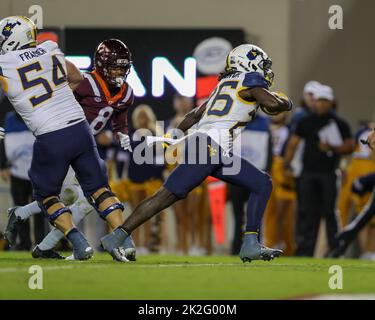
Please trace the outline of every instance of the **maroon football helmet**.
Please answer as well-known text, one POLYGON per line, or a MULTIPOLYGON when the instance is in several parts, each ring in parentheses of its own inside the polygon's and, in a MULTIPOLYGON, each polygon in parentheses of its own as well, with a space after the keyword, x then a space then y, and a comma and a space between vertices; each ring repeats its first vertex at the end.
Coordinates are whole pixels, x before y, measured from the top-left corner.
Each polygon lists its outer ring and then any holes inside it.
POLYGON ((131 53, 127 46, 121 41, 117 39, 109 39, 100 43, 95 52, 94 61, 95 70, 97 71, 110 86, 116 86, 118 87, 122 85, 126 79, 127 75, 129 74, 132 63, 131 58, 131 53), (115 72, 111 72, 111 69, 121 70, 121 73, 115 72))

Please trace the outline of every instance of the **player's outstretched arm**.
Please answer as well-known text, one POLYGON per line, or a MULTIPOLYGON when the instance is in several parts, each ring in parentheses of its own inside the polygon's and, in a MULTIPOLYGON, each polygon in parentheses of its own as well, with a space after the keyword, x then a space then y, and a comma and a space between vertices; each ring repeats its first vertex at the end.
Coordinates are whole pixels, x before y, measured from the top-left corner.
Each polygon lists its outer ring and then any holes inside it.
POLYGON ((251 88, 244 90, 239 92, 240 97, 248 101, 252 101, 256 100, 259 105, 267 108, 269 111, 274 112, 290 111, 292 109, 293 105, 291 100, 276 93, 271 92, 265 88, 259 87, 251 88))
POLYGON ((83 77, 80 71, 74 64, 67 60, 65 60, 66 62, 67 74, 67 78, 70 88, 74 91, 78 86, 83 79, 83 77))
POLYGON ((202 105, 192 110, 184 116, 183 120, 180 122, 176 128, 184 132, 185 132, 195 124, 200 121, 200 120, 206 109, 207 102, 204 102, 202 105))

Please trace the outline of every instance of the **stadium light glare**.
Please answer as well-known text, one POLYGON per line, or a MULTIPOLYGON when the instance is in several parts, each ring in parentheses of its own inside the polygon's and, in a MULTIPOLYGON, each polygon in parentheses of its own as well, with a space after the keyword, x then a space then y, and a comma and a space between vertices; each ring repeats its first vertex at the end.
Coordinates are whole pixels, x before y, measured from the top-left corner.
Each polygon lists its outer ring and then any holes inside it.
POLYGON ((160 97, 164 94, 165 88, 165 83, 164 79, 167 79, 174 88, 182 95, 190 97, 195 96, 196 90, 196 60, 191 57, 185 59, 184 64, 184 77, 180 73, 167 58, 163 57, 155 57, 152 62, 152 95, 155 97, 160 97))
POLYGON ((90 56, 82 55, 78 56, 66 56, 66 59, 71 62, 81 70, 86 70, 90 68, 92 61, 90 56))
POLYGON ((127 78, 127 80, 132 88, 133 88, 134 94, 137 97, 142 97, 146 95, 147 91, 138 75, 138 74, 134 67, 132 66, 129 74, 127 78))
MULTIPOLYGON (((152 95, 155 97, 162 97, 165 91, 165 80, 168 80, 171 85, 182 95, 192 97, 196 95, 196 62, 195 58, 191 57, 186 58, 184 62, 184 72, 183 77, 181 74, 167 58, 163 57, 155 57, 152 61, 152 95)), ((137 97, 143 97, 148 93, 134 66, 132 66, 129 74, 127 80, 134 91, 134 95, 137 97)), ((87 55, 76 55, 68 56, 65 58, 74 64, 83 72, 89 70, 92 64, 92 58, 87 55)))

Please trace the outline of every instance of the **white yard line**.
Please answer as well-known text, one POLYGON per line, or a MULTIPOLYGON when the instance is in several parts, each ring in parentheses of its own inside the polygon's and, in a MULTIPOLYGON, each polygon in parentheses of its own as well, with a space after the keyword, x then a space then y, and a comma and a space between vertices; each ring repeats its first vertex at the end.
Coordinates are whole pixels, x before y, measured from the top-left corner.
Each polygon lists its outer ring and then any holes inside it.
MULTIPOLYGON (((28 268, 20 267, 18 268, 0 268, 0 273, 18 272, 23 271, 21 272, 28 271, 28 268)), ((43 270, 49 271, 63 269, 72 269, 75 267, 73 266, 68 265, 66 266, 47 266, 43 267, 42 266, 43 270)), ((30 264, 30 267, 34 265, 37 265, 37 263, 33 263, 35 264, 30 264)))
MULTIPOLYGON (((127 263, 113 263, 113 265, 105 264, 87 264, 87 262, 81 262, 78 261, 74 262, 67 262, 68 265, 42 266, 44 271, 48 271, 70 269, 98 269, 107 268, 110 266, 116 266, 125 268, 129 267, 133 269, 136 268, 142 269, 175 268, 185 268, 208 267, 263 267, 267 268, 272 267, 295 267, 300 265, 286 264, 277 263, 267 264, 254 264, 248 263, 244 264, 240 263, 202 263, 198 264, 190 263, 159 264, 138 264, 133 262, 127 263)), ((38 265, 38 261, 35 261, 35 263, 30 263, 30 265, 28 268, 27 266, 10 268, 0 268, 0 273, 19 272, 27 272, 30 266, 34 265, 38 265)), ((363 267, 369 266, 373 267, 375 265, 369 264, 360 266, 363 267)))
MULTIPOLYGON (((124 268, 131 265, 131 268, 150 268, 154 269, 161 268, 183 268, 206 267, 240 267, 244 265, 242 264, 235 263, 231 263, 225 264, 226 263, 214 264, 210 263, 204 264, 205 263, 199 264, 183 264, 185 263, 177 264, 159 264, 147 265, 132 263, 115 263, 114 266, 119 266, 123 265, 124 268)), ((106 264, 100 264, 84 265, 80 262, 72 262, 72 265, 60 266, 42 266, 43 271, 47 271, 69 269, 85 268, 86 269, 97 269, 106 268, 110 265, 106 264)), ((28 267, 16 267, 14 268, 0 268, 0 273, 17 272, 24 272, 28 270, 28 267)), ((38 265, 37 260, 34 264, 30 264, 30 266, 34 265, 38 265)))

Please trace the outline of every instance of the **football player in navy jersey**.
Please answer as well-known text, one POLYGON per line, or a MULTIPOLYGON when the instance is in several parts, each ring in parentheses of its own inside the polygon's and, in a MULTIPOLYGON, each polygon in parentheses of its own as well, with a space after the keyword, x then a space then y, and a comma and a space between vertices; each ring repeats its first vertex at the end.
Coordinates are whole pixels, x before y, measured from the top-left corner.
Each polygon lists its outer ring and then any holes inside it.
MULTIPOLYGON (((127 132, 127 116, 128 108, 133 104, 134 96, 132 88, 126 81, 127 75, 129 74, 132 62, 131 57, 131 52, 123 42, 117 39, 109 39, 100 43, 95 52, 94 61, 94 71, 82 74, 83 79, 74 86, 74 96, 81 106, 94 136, 100 134, 106 127, 111 126, 114 135, 124 150, 130 149, 130 142, 127 132)), ((74 171, 70 170, 64 182, 61 194, 61 198, 67 202, 74 202, 70 207, 74 223, 78 225, 84 217, 95 209, 99 214, 109 225, 113 229, 119 226, 123 219, 121 212, 103 212, 98 209, 98 203, 107 201, 108 196, 114 196, 110 190, 106 191, 96 202, 86 198, 78 185, 74 171)), ((64 258, 53 249, 63 236, 60 231, 54 228, 39 245, 35 247, 32 254, 34 258, 64 258)), ((6 229, 10 239, 16 235, 18 225, 30 216, 41 211, 35 202, 23 207, 10 208, 10 215, 18 219, 10 219, 6 229)), ((127 249, 127 256, 129 260, 135 260, 135 252, 133 243, 131 239, 124 245, 127 249)), ((68 258, 74 260, 74 254, 68 258)))
POLYGON ((232 148, 233 136, 239 133, 239 129, 247 125, 254 117, 259 107, 271 114, 292 110, 292 103, 290 98, 268 91, 274 77, 271 68, 272 63, 267 54, 259 47, 249 44, 245 44, 232 49, 227 58, 225 71, 220 75, 218 84, 205 103, 187 114, 177 127, 180 131, 185 132, 196 124, 196 131, 185 138, 185 162, 179 164, 170 175, 158 192, 140 203, 123 225, 101 239, 102 246, 118 261, 123 261, 124 250, 121 246, 134 229, 180 199, 185 198, 190 191, 200 184, 209 176, 246 188, 250 194, 248 199, 246 231, 240 253, 240 257, 243 261, 262 260, 270 260, 281 255, 283 251, 266 247, 260 244, 258 237, 261 222, 265 208, 272 190, 272 183, 270 177, 264 172, 258 169, 241 156, 233 155, 232 148), (234 164, 238 172, 230 171, 234 164))

